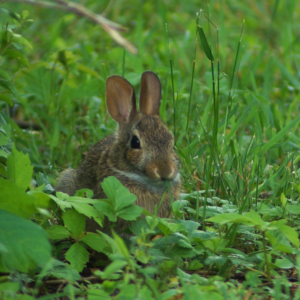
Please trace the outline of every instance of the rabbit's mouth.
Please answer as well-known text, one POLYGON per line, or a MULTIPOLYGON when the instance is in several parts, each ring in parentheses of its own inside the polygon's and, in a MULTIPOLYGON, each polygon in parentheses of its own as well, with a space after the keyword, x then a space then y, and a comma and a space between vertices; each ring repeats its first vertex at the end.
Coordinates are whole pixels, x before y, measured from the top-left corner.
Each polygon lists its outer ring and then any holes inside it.
MULTIPOLYGON (((137 182, 144 185, 146 189, 147 189, 153 192, 164 192, 167 187, 166 183, 167 179, 154 180, 148 177, 147 175, 128 172, 115 169, 114 171, 115 171, 120 175, 124 176, 128 180, 137 182)), ((180 175, 178 172, 177 175, 172 179, 168 179, 171 185, 178 185, 180 181, 180 175)))

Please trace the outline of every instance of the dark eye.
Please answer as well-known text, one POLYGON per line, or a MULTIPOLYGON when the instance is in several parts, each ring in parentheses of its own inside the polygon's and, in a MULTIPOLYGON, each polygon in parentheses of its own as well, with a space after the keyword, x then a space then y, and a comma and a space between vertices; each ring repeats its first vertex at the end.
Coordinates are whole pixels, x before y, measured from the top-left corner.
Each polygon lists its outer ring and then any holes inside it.
POLYGON ((140 146, 140 142, 137 136, 133 135, 132 139, 131 140, 131 148, 135 149, 139 149, 141 148, 140 146))

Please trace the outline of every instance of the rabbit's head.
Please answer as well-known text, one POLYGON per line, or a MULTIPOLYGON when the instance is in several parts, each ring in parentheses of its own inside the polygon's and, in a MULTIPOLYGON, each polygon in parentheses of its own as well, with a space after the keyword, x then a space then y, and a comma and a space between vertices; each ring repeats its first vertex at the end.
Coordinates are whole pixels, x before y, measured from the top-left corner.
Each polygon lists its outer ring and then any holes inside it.
POLYGON ((165 188, 165 181, 168 179, 173 186, 178 186, 180 181, 178 168, 179 162, 178 157, 173 149, 174 143, 174 139, 171 133, 162 122, 159 113, 161 90, 160 82, 156 74, 150 71, 142 73, 140 99, 139 101, 140 111, 137 111, 134 90, 130 83, 122 77, 114 75, 108 78, 106 84, 106 94, 108 110, 113 119, 118 122, 119 126, 116 135, 116 140, 111 149, 110 156, 111 163, 114 170, 127 177, 138 181, 144 184, 151 189, 161 190, 165 188))

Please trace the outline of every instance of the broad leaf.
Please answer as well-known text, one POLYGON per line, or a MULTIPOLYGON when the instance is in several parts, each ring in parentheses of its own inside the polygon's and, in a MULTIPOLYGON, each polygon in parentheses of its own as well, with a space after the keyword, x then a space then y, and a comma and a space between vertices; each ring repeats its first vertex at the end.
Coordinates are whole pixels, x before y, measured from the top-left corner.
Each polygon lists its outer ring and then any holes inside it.
POLYGON ((286 225, 282 225, 279 229, 282 234, 296 247, 299 248, 299 240, 297 231, 293 228, 290 228, 292 227, 286 225))
POLYGON ((29 64, 27 58, 20 52, 14 49, 8 49, 4 51, 3 52, 3 56, 9 57, 10 58, 15 59, 19 61, 28 68, 29 64))
MULTIPOLYGON (((104 215, 103 217, 103 213, 96 209, 95 208, 95 207, 89 204, 85 203, 80 203, 75 200, 73 201, 67 201, 71 203, 72 203, 73 208, 77 210, 76 211, 82 214, 83 214, 89 218, 93 217, 96 222, 101 226, 102 226, 104 215)), ((100 201, 94 200, 93 199, 93 203, 99 202, 100 201)), ((90 201, 91 203, 91 200, 90 201)))
POLYGON ((114 222, 118 221, 117 220, 117 216, 116 218, 115 212, 113 208, 113 207, 109 201, 110 200, 99 200, 101 201, 96 201, 98 202, 94 205, 97 210, 98 211, 102 213, 108 217, 109 221, 114 222))
MULTIPOLYGON (((62 210, 64 210, 68 208, 73 208, 80 213, 90 218, 93 217, 96 222, 101 226, 102 226, 103 218, 103 213, 101 208, 97 208, 96 205, 97 204, 102 201, 93 199, 78 197, 80 196, 70 196, 66 194, 61 192, 57 192, 56 197, 52 195, 49 196, 59 205, 62 210)), ((83 194, 80 193, 82 196, 83 194)), ((82 189, 81 192, 83 191, 82 189)), ((88 191, 90 190, 85 190, 88 191)))
POLYGON ((34 198, 34 205, 39 208, 43 208, 47 209, 51 208, 51 207, 53 204, 49 195, 42 192, 40 191, 32 190, 26 193, 34 198))
POLYGON ((129 259, 130 255, 128 250, 122 238, 121 238, 113 231, 112 230, 114 240, 116 244, 118 251, 122 254, 125 259, 129 259))
POLYGON ((105 178, 101 184, 102 187, 105 193, 109 199, 113 202, 114 208, 116 211, 121 209, 132 204, 136 201, 137 198, 135 194, 130 193, 128 189, 122 185, 120 181, 116 178, 112 176, 105 178))
POLYGON ((63 279, 68 281, 69 282, 74 282, 80 280, 81 277, 78 272, 69 268, 69 264, 56 260, 52 258, 49 261, 46 265, 37 276, 37 280, 36 285, 37 286, 41 285, 42 283, 43 278, 50 276, 52 276, 59 279, 63 279))
POLYGON ((281 259, 277 259, 275 260, 275 264, 278 268, 283 269, 292 269, 294 267, 293 263, 289 260, 285 258, 281 259))
POLYGON ((207 57, 210 61, 214 61, 214 58, 212 54, 211 49, 207 41, 203 28, 198 25, 197 26, 198 32, 203 49, 207 57))
POLYGON ((267 226, 268 223, 264 222, 261 218, 259 214, 253 211, 248 212, 243 215, 241 215, 236 213, 232 213, 222 214, 207 219, 207 221, 221 224, 234 223, 239 223, 244 224, 250 226, 256 226, 260 228, 264 227, 262 226, 267 226))
POLYGON ((55 240, 61 240, 67 238, 71 235, 69 231, 64 227, 60 225, 53 225, 55 226, 51 226, 48 230, 47 228, 47 232, 48 234, 50 239, 55 240))
POLYGON ((41 227, 30 221, 24 219, 4 210, 0 210, 0 244, 4 245, 7 250, 0 253, 0 259, 4 267, 9 271, 17 270, 21 272, 27 272, 38 266, 43 267, 51 257, 51 246, 48 241, 46 232, 41 227))
POLYGON ((2 94, 0 94, 0 100, 4 101, 5 102, 10 106, 12 107, 14 103, 13 102, 9 96, 2 94))
POLYGON ((121 260, 118 260, 114 261, 106 267, 103 274, 102 279, 109 279, 110 275, 111 275, 116 272, 119 271, 125 267, 128 263, 127 261, 121 260))
POLYGON ((91 286, 91 288, 87 289, 87 295, 88 295, 87 299, 90 300, 110 300, 112 299, 109 293, 107 293, 103 290, 96 288, 92 288, 95 286, 91 286))
POLYGON ((81 272, 83 269, 86 263, 89 259, 89 254, 88 252, 80 243, 76 242, 76 243, 72 245, 68 251, 67 251, 65 256, 66 260, 70 262, 71 266, 71 268, 78 272, 81 272))
POLYGON ((103 251, 107 246, 108 248, 107 243, 104 237, 96 233, 89 233, 83 237, 80 241, 83 242, 93 249, 99 252, 103 252, 103 251))
POLYGON ((211 266, 215 264, 215 265, 219 267, 223 265, 227 262, 228 259, 226 257, 220 256, 214 256, 212 255, 210 256, 205 260, 205 264, 211 266))
POLYGON ((34 214, 38 212, 34 205, 34 198, 33 198, 24 192, 24 188, 18 186, 14 183, 4 179, 5 178, 0 178, 0 209, 6 210, 24 218, 28 218, 34 214))
POLYGON ((124 208, 120 210, 116 213, 117 216, 125 220, 132 221, 136 220, 141 214, 143 210, 143 208, 135 205, 131 205, 129 206, 124 208))
POLYGON ((28 154, 24 154, 16 149, 14 143, 12 149, 12 150, 7 160, 7 178, 13 182, 20 187, 22 187, 24 191, 28 188, 32 178, 33 170, 28 154))
POLYGON ((62 216, 65 226, 70 230, 74 237, 76 237, 80 236, 85 229, 85 225, 86 217, 79 213, 74 209, 68 209, 64 211, 62 216))

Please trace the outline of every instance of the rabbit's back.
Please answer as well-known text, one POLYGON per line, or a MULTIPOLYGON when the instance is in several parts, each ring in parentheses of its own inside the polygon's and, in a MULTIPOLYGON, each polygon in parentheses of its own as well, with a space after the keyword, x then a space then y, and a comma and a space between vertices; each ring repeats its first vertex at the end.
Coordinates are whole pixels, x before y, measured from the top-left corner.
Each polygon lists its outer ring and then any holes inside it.
POLYGON ((101 164, 101 161, 105 161, 105 157, 107 157, 109 152, 110 146, 114 141, 116 136, 110 135, 96 143, 89 151, 86 156, 82 162, 76 170, 72 169, 68 169, 62 172, 59 177, 56 187, 56 191, 67 193, 69 196, 73 196, 77 190, 85 188, 90 189, 94 192, 94 198, 96 198, 95 192, 97 191, 97 171, 99 163, 101 164))

